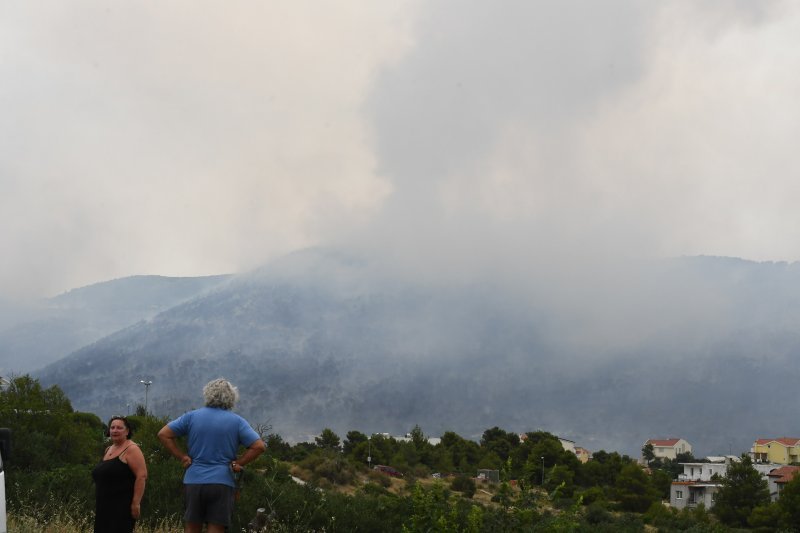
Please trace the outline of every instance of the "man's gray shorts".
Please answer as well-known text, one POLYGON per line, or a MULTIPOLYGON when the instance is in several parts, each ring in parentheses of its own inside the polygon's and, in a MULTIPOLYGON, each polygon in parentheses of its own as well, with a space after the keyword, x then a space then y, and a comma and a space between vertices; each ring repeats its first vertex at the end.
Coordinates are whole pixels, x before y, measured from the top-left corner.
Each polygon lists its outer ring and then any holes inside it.
POLYGON ((208 523, 222 525, 229 528, 232 514, 235 496, 235 488, 222 484, 185 484, 185 508, 184 521, 192 523, 208 523))

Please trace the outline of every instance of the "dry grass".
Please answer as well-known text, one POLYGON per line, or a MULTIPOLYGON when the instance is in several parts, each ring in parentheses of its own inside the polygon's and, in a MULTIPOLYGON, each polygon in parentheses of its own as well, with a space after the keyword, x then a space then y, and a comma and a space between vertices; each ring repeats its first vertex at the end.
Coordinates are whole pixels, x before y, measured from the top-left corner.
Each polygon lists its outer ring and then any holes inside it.
MULTIPOLYGON (((18 533, 83 533, 93 530, 93 516, 88 516, 78 520, 62 514, 45 518, 33 516, 20 516, 9 513, 7 526, 9 532, 18 533)), ((145 533, 182 533, 184 528, 182 523, 175 523, 166 520, 152 529, 138 526, 135 531, 145 533)))
MULTIPOLYGON (((16 513, 10 512, 8 516, 8 531, 15 533, 82 533, 93 530, 93 515, 85 516, 79 519, 74 518, 75 512, 69 513, 62 509, 52 513, 52 508, 57 508, 55 504, 38 508, 24 509, 16 513)), ((135 530, 139 533, 179 533, 183 531, 183 524, 178 520, 169 521, 165 519, 154 528, 145 527, 140 523, 135 530)), ((498 505, 491 501, 491 497, 497 489, 497 485, 485 482, 477 481, 477 490, 472 500, 491 506, 498 505)), ((390 493, 401 495, 409 493, 409 488, 405 480, 386 476, 389 483, 387 489, 390 493)), ((350 495, 354 494, 360 487, 371 481, 367 475, 359 475, 353 485, 336 486, 332 489, 350 495)), ((300 478, 311 479, 311 471, 296 467, 292 469, 292 474, 300 478)), ((448 481, 430 478, 420 478, 415 481, 427 487, 436 483, 446 483, 448 481)))

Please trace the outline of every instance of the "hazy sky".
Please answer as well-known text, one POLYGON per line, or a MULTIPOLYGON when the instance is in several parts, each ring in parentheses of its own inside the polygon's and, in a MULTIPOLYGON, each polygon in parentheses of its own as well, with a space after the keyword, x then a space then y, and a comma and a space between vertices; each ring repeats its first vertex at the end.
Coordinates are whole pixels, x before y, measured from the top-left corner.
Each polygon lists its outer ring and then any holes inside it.
POLYGON ((85 284, 133 274, 196 275, 240 271, 307 245, 344 242, 378 246, 400 266, 443 271, 466 265, 490 271, 496 264, 528 264, 547 257, 568 261, 703 254, 790 261, 800 260, 800 181, 795 144, 800 137, 800 4, 790 1, 474 1, 210 1, 130 2, 43 0, 0 4, 0 296, 50 295, 85 284))

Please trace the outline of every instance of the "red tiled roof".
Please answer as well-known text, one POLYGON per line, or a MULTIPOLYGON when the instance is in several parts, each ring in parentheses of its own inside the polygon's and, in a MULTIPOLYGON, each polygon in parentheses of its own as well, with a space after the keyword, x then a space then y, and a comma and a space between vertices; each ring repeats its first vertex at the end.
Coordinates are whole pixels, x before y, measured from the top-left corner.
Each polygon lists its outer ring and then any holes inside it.
POLYGON ((790 438, 782 437, 784 438, 761 439, 757 439, 756 442, 757 445, 766 445, 775 442, 779 443, 785 446, 790 447, 798 446, 800 443, 800 438, 790 438))
POLYGON ((774 480, 777 483, 787 483, 792 480, 795 475, 800 471, 800 467, 796 466, 784 466, 772 470, 768 474, 769 477, 774 477, 779 478, 774 480))
POLYGON ((672 438, 668 439, 649 439, 645 444, 651 444, 654 446, 665 446, 670 447, 675 445, 680 439, 678 438, 672 438))

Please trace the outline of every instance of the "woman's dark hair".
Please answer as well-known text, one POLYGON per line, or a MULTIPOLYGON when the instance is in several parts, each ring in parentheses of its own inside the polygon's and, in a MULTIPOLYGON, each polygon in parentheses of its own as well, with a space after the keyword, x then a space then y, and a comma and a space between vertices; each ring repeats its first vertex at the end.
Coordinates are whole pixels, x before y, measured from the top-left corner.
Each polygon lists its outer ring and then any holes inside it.
POLYGON ((115 420, 121 420, 128 431, 127 439, 130 440, 133 435, 133 429, 130 424, 128 420, 125 416, 119 415, 113 415, 109 420, 106 429, 106 437, 110 437, 110 429, 111 423, 115 420))

